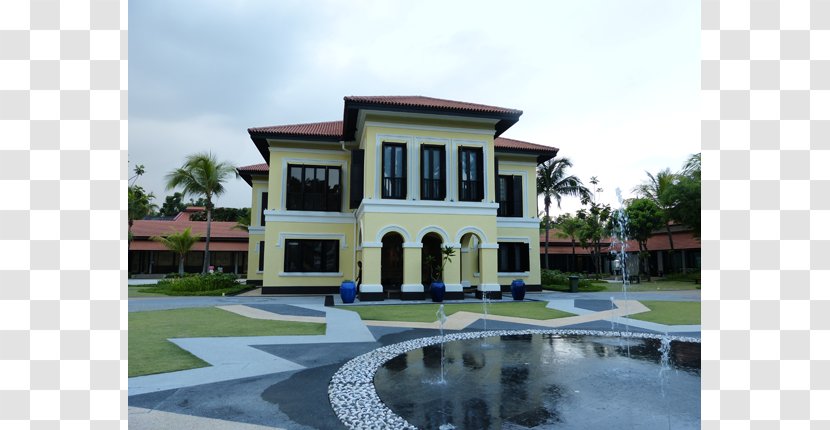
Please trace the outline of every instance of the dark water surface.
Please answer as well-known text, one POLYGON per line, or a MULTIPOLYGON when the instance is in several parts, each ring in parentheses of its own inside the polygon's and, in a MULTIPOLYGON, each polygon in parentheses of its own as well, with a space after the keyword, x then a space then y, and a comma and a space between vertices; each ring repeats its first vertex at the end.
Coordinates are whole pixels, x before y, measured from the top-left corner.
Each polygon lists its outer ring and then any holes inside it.
POLYGON ((668 367, 661 367, 660 340, 651 339, 547 335, 533 334, 504 336, 445 343, 445 382, 441 382, 441 345, 409 351, 388 362, 377 371, 374 381, 379 397, 393 411, 420 428, 495 429, 548 428, 589 429, 609 428, 622 429, 696 429, 700 427, 700 344, 672 341, 668 367))

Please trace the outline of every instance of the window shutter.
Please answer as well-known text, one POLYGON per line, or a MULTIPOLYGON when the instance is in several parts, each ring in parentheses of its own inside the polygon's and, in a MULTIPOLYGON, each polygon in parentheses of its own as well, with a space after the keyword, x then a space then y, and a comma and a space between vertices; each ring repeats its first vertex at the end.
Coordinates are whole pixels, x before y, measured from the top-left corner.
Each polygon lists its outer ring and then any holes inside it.
POLYGON ((260 218, 260 226, 265 226, 265 216, 264 212, 267 208, 268 196, 268 192, 263 192, 261 195, 261 200, 260 211, 261 209, 260 218))
POLYGON ((522 177, 520 176, 512 176, 512 185, 513 211, 511 215, 515 217, 523 217, 523 208, 522 177))
POLYGON ((440 150, 440 176, 441 174, 440 183, 440 188, 439 195, 440 199, 445 199, 446 197, 446 147, 442 146, 440 150))
POLYGON ((482 200, 484 197, 484 174, 483 165, 484 167, 483 158, 483 150, 479 147, 476 152, 477 152, 477 166, 478 176, 477 180, 478 184, 478 194, 476 197, 477 200, 482 200))
POLYGON ((354 209, 358 208, 363 198, 364 170, 364 150, 361 149, 351 150, 351 156, 352 160, 350 174, 350 208, 354 209))
POLYGON ((517 247, 520 252, 520 256, 521 262, 520 271, 529 271, 529 244, 521 244, 517 247))
POLYGON ((408 194, 407 181, 408 172, 407 155, 407 146, 402 144, 401 148, 402 158, 401 163, 402 161, 402 169, 401 167, 402 175, 402 198, 405 200, 408 194))

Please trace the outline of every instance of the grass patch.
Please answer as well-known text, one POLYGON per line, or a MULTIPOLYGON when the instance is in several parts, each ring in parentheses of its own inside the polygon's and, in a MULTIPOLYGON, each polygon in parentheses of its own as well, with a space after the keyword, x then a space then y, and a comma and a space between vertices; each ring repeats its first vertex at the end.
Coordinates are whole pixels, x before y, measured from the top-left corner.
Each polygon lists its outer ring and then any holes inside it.
MULTIPOLYGON (((433 322, 437 320, 436 315, 440 304, 415 304, 411 305, 338 306, 338 308, 357 312, 363 320, 419 322, 433 322)), ((546 302, 522 302, 516 303, 509 302, 505 303, 491 303, 488 307, 488 314, 542 320, 572 316, 572 314, 556 310, 546 308, 546 302)), ((483 313, 482 303, 471 303, 469 304, 445 304, 444 309, 447 316, 460 311, 483 313)))
POLYGON ((197 291, 186 291, 173 289, 162 287, 147 287, 137 290, 137 294, 141 294, 141 296, 221 296, 225 295, 229 296, 236 295, 251 289, 251 286, 240 284, 238 286, 213 290, 197 291))
POLYGON ((701 325, 701 302, 655 301, 639 301, 652 311, 639 314, 630 315, 629 318, 669 325, 701 325))
MULTIPOLYGON (((669 291, 694 290, 699 289, 700 285, 685 281, 658 281, 635 283, 628 284, 628 292, 642 292, 669 291)), ((607 283, 605 291, 610 292, 622 292, 622 283, 607 283)))
POLYGON ((205 362, 167 340, 171 338, 243 336, 306 335, 325 335, 325 324, 313 323, 258 320, 245 317, 216 308, 189 308, 184 309, 138 312, 129 312, 128 363, 128 373, 129 377, 196 368, 209 366, 205 362))
POLYGON ((149 288, 153 288, 151 284, 149 285, 140 285, 128 286, 128 298, 143 297, 162 297, 166 295, 159 293, 148 292, 146 290, 149 288))

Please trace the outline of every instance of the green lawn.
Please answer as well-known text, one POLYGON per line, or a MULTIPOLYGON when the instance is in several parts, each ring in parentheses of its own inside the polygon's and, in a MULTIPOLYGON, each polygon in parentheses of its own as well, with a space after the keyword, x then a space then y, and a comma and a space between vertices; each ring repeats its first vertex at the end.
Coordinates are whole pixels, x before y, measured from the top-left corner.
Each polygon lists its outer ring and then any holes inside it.
MULTIPOLYGON (((397 321, 416 322, 433 322, 437 320, 436 315, 440 304, 414 304, 407 305, 338 306, 338 308, 357 312, 363 320, 397 321)), ((489 303, 488 308, 488 314, 541 320, 566 317, 573 314, 546 308, 546 302, 502 302, 500 303, 489 303)), ((482 303, 471 303, 469 304, 445 304, 444 308, 445 314, 449 316, 460 311, 483 313, 482 303)))
POLYGON ((191 308, 181 309, 129 313, 128 362, 128 373, 129 377, 209 366, 209 365, 166 339, 173 338, 240 336, 309 335, 325 335, 325 324, 260 320, 245 317, 216 308, 191 308))
POLYGON ((133 286, 128 286, 128 298, 141 297, 165 297, 166 295, 158 293, 146 292, 139 291, 153 286, 151 285, 137 285, 133 286))
POLYGON ((630 315, 629 318, 669 325, 701 325, 701 302, 656 301, 639 301, 644 305, 652 310, 645 313, 630 315))

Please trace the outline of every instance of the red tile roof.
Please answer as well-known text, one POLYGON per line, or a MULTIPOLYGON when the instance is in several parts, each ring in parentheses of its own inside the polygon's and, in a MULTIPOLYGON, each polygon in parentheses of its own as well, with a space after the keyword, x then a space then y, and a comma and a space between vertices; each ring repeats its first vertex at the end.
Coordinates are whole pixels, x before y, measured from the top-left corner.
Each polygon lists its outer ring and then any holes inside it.
MULTIPOLYGON (((689 230, 674 231, 673 227, 673 233, 672 237, 675 250, 692 249, 700 249, 701 245, 700 241, 692 236, 689 230)), ((548 254, 567 254, 571 253, 571 238, 560 238, 555 235, 556 229, 550 229, 548 254)), ((647 246, 650 251, 670 250, 667 232, 663 231, 657 233, 647 241, 647 246)), ((600 243, 601 252, 609 252, 611 248, 619 250, 619 244, 612 247, 613 240, 610 238, 603 238, 600 243)), ((635 240, 631 240, 627 242, 627 248, 630 252, 639 250, 639 246, 635 240)), ((540 247, 540 253, 544 253, 545 234, 543 230, 539 235, 540 247)), ((576 249, 576 254, 587 254, 591 251, 581 247, 577 240, 576 249)))
POLYGON ((241 172, 249 172, 253 173, 264 172, 268 172, 268 163, 261 163, 257 164, 240 167, 236 169, 241 172))
POLYGON ((248 130, 249 134, 261 133, 291 136, 315 136, 341 138, 343 126, 343 121, 329 121, 327 122, 322 122, 299 124, 270 126, 249 128, 248 130))
MULTIPOLYGON (((137 244, 150 241, 149 237, 156 236, 163 236, 180 232, 190 227, 192 233, 201 236, 201 244, 205 238, 207 223, 204 221, 191 221, 188 216, 182 216, 185 212, 181 212, 174 220, 135 220, 131 230, 133 236, 133 240, 130 245, 130 250, 136 250, 135 246, 146 246, 137 244)), ((237 224, 234 222, 213 221, 211 224, 211 248, 214 240, 223 241, 230 241, 243 242, 247 244, 248 238, 248 231, 232 228, 237 224)))
POLYGON ((384 105, 444 109, 473 112, 517 115, 521 115, 523 111, 519 110, 487 105, 421 96, 347 96, 343 98, 347 102, 353 102, 384 105))
POLYGON ((549 146, 532 143, 518 140, 501 137, 494 138, 495 149, 514 150, 522 152, 532 152, 544 154, 553 154, 553 157, 558 152, 558 148, 549 146))

